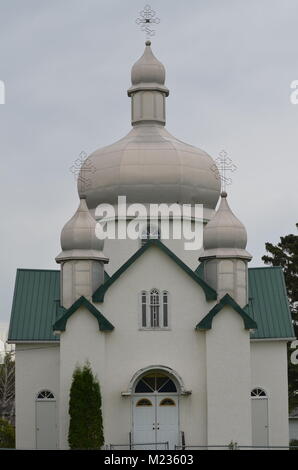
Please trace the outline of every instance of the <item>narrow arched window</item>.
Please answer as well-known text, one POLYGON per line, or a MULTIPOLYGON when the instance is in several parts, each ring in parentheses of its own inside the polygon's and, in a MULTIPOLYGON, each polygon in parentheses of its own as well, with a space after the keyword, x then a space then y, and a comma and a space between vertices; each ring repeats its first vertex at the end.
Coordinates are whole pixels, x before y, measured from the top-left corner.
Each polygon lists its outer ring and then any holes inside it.
POLYGON ((147 292, 145 291, 143 291, 141 295, 141 326, 144 328, 146 328, 147 324, 147 292))
POLYGON ((159 293, 157 289, 152 289, 150 293, 150 318, 151 328, 155 328, 160 326, 159 322, 160 302, 160 297, 159 293))
POLYGON ((163 301, 163 325, 165 328, 168 327, 168 292, 164 291, 162 295, 163 301))

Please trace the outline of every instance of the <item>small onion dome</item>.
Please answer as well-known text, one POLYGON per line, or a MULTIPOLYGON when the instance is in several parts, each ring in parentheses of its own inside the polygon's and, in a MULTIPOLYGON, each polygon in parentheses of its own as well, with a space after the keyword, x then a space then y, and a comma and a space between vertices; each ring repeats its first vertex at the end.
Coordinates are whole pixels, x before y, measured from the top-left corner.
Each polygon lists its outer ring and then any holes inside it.
POLYGON ((79 207, 74 215, 64 226, 61 233, 61 244, 62 252, 55 258, 58 263, 68 259, 87 259, 100 260, 108 263, 108 259, 103 254, 103 248, 104 242, 96 237, 96 221, 91 215, 88 209, 85 196, 81 196, 79 207))
POLYGON ((151 49, 151 41, 146 41, 146 46, 143 54, 139 60, 133 65, 131 72, 131 77, 132 87, 128 91, 129 96, 134 92, 143 89, 156 89, 165 92, 167 97, 170 91, 164 86, 165 80, 165 68, 163 64, 155 57, 151 49))
POLYGON ((214 216, 207 224, 204 230, 204 251, 200 259, 212 256, 221 257, 238 257, 251 259, 251 255, 246 251, 247 239, 247 233, 244 226, 233 213, 228 205, 226 192, 222 192, 220 205, 214 216))

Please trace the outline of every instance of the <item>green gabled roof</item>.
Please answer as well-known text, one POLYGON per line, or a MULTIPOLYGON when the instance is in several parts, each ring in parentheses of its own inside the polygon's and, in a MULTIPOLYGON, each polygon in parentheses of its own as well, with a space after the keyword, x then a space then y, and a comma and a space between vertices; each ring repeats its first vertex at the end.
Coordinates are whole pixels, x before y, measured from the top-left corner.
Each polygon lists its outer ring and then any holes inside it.
POLYGON ((10 341, 59 341, 59 338, 53 334, 52 327, 58 316, 58 308, 60 300, 60 272, 55 270, 17 269, 12 309, 8 339, 10 341))
POLYGON ((152 246, 158 247, 162 251, 168 256, 194 280, 204 291, 207 300, 215 300, 217 297, 216 291, 212 288, 201 278, 193 271, 189 267, 158 239, 151 239, 135 253, 102 285, 97 289, 93 295, 93 302, 103 302, 105 294, 108 289, 130 266, 145 252, 152 246))
POLYGON ((67 321, 73 313, 74 313, 82 306, 88 309, 89 312, 98 320, 99 330, 104 331, 113 331, 114 327, 101 313, 100 311, 83 296, 82 296, 77 300, 75 301, 69 309, 64 309, 63 315, 54 323, 53 328, 54 331, 65 331, 67 321))
POLYGON ((196 329, 201 330, 206 330, 212 328, 212 322, 214 317, 226 306, 230 306, 242 317, 244 324, 245 329, 257 329, 257 325, 255 321, 239 306, 229 294, 225 294, 225 295, 209 312, 196 326, 196 329))
MULTIPOLYGON (((66 312, 60 305, 60 270, 18 269, 16 279, 8 339, 12 342, 17 341, 59 341, 59 336, 54 336, 52 326, 66 312)), ((288 303, 282 269, 278 267, 263 267, 261 268, 248 268, 249 303, 243 310, 257 323, 258 329, 251 335, 251 339, 294 338, 294 333, 288 303)), ((110 279, 106 273, 105 284, 110 279)))
POLYGON ((261 267, 257 268, 248 268, 248 279, 249 291, 248 296, 249 300, 248 304, 244 309, 248 315, 254 319, 258 325, 258 329, 251 336, 252 339, 275 338, 294 338, 295 336, 292 323, 283 272, 281 267, 261 267))

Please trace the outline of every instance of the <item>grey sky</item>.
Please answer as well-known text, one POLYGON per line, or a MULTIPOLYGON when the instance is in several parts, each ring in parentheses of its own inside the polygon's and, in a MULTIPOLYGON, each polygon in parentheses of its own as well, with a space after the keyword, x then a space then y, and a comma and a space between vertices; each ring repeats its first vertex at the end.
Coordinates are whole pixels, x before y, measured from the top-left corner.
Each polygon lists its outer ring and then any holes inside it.
MULTIPOLYGON (((0 135, 2 214, 1 295, 0 321, 8 321, 10 312, 16 267, 57 268, 54 259, 59 251, 60 230, 76 209, 78 202, 75 181, 69 169, 82 150, 89 153, 122 137, 130 128, 130 103, 125 91, 130 85, 130 68, 143 52, 145 39, 134 21, 146 1, 134 0, 0 0, 0 78, 6 84, 6 105, 0 105, 0 135)), ((167 101, 167 129, 182 140, 202 148, 214 157, 224 148, 238 167, 232 186, 228 188, 230 205, 248 229, 248 249, 255 256, 251 265, 260 265, 266 241, 277 242, 280 235, 294 232, 297 219, 297 146, 298 105, 290 104, 290 83, 298 77, 298 0, 290 0, 155 0, 150 3, 161 19, 153 45, 153 52, 166 65, 169 94, 167 101)))

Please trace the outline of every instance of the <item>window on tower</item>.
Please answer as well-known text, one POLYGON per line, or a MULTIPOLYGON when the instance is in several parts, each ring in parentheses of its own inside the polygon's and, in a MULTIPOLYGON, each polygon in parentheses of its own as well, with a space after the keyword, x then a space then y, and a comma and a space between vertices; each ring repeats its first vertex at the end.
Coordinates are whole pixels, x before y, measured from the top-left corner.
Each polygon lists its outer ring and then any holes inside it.
POLYGON ((169 295, 167 291, 160 292, 157 288, 154 288, 149 291, 141 291, 141 301, 140 324, 142 329, 169 329, 169 295))

